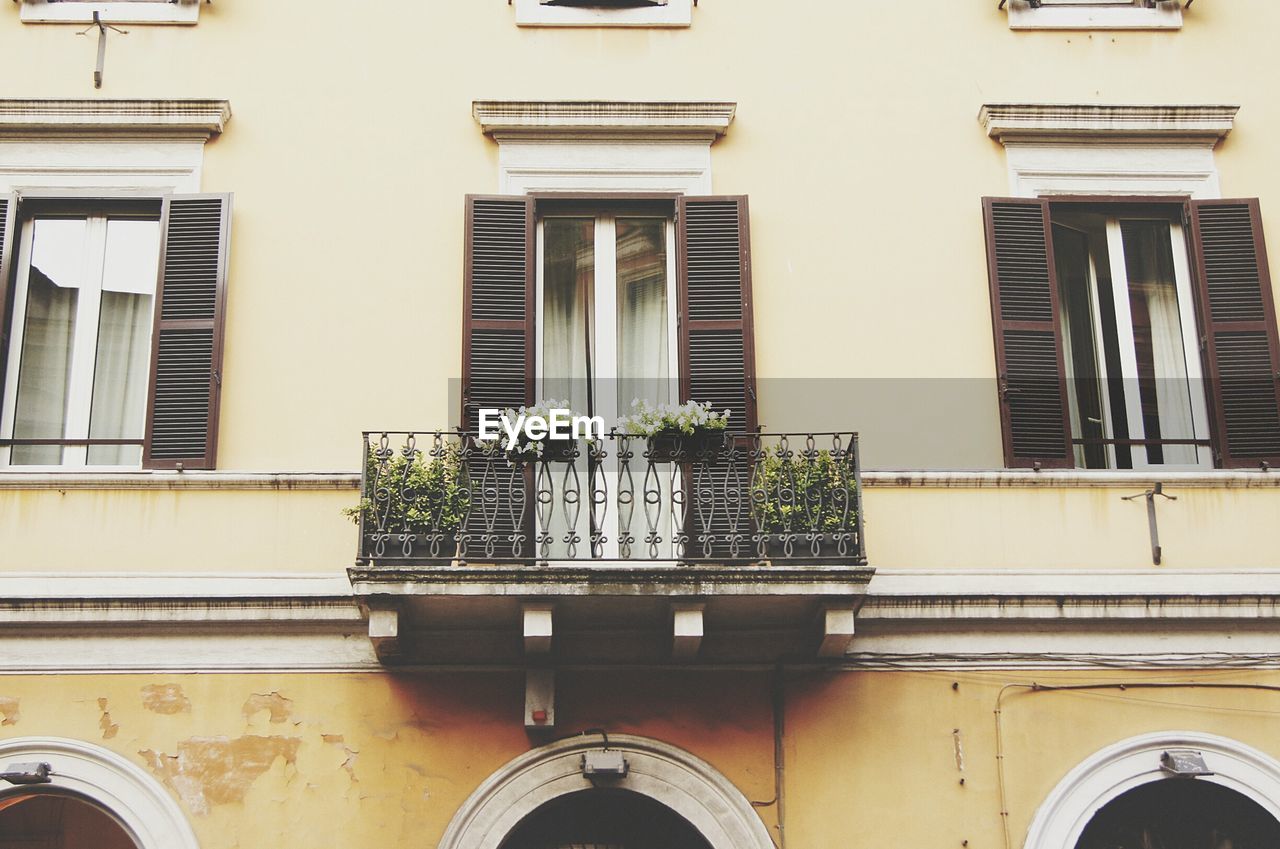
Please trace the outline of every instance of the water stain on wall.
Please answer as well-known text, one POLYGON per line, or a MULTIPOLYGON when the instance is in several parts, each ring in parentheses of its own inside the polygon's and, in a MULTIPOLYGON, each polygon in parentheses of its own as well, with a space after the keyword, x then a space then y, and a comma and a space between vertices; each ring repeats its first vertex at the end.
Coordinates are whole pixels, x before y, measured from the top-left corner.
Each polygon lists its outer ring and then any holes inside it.
POLYGON ((163 685, 147 685, 142 688, 142 698, 144 708, 155 713, 169 715, 191 711, 191 704, 180 686, 176 684, 165 684, 163 685))
POLYGON ((176 755, 142 749, 139 754, 164 783, 174 790, 190 811, 196 814, 207 814, 212 806, 242 802, 253 782, 267 772, 278 759, 282 759, 287 767, 295 767, 300 738, 243 736, 238 738, 216 737, 196 737, 179 742, 176 755))

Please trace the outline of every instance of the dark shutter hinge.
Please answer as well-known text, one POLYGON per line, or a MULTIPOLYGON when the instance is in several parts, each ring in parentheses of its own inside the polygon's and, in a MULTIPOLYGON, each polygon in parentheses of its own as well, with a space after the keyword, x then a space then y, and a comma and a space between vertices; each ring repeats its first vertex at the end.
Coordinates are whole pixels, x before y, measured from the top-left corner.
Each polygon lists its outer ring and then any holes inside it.
POLYGON ((212 373, 212 377, 215 382, 221 387, 222 379, 219 371, 215 370, 212 373))
POLYGON ((1200 351, 1203 353, 1207 351, 1207 334, 1201 334, 1200 339, 1200 351))

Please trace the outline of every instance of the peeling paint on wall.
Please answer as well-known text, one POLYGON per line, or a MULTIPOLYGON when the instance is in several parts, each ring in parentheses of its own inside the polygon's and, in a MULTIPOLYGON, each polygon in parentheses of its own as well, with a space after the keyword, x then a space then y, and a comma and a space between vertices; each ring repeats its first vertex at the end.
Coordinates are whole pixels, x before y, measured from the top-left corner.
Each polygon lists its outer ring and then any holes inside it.
POLYGON ((107 698, 98 698, 97 702, 101 715, 99 726, 102 731, 102 736, 103 740, 115 738, 119 730, 119 725, 113 722, 109 711, 107 698))
POLYGON ((346 746, 344 736, 339 734, 321 734, 322 741, 327 744, 341 746, 346 757, 341 766, 353 784, 358 782, 355 772, 355 765, 359 756, 359 752, 346 746))
POLYGON ((147 749, 138 752, 154 773, 175 792, 193 814, 207 814, 212 806, 242 802, 254 781, 268 771, 277 759, 283 759, 286 769, 295 767, 300 738, 245 736, 239 738, 215 737, 196 737, 179 742, 176 756, 147 749))
POLYGON ((268 694, 252 694, 243 705, 242 711, 247 722, 255 714, 264 710, 269 711, 271 723, 283 723, 292 715, 293 701, 274 691, 268 694))
POLYGON ((20 717, 19 706, 19 699, 10 697, 0 697, 0 725, 7 726, 16 725, 20 717))
POLYGON ((142 687, 142 699, 144 708, 155 713, 169 715, 191 711, 191 704, 180 686, 176 684, 165 684, 163 685, 150 685, 142 687))

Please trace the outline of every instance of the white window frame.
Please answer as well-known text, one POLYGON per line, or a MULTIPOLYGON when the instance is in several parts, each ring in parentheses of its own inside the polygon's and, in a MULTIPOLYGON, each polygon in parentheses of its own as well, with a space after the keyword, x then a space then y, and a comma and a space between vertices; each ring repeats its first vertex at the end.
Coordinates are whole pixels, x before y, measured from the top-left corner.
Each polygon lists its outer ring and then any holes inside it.
POLYGON ((1018 30, 1051 29, 1064 30, 1181 29, 1183 22, 1183 3, 1163 0, 1153 8, 1147 8, 1138 0, 1113 0, 1043 0, 1043 5, 1035 9, 1029 0, 1007 0, 1008 21, 1011 29, 1018 30))
POLYGON ((550 6, 535 0, 515 0, 514 6, 517 26, 569 27, 691 27, 693 0, 669 0, 665 5, 634 8, 594 8, 550 6))
POLYGON ((90 0, 20 0, 19 20, 25 23, 92 23, 95 11, 104 24, 164 24, 195 25, 199 18, 201 0, 178 0, 174 3, 167 0, 109 0, 103 3, 90 0))
MULTIPOLYGON (((68 391, 64 439, 73 440, 88 439, 98 350, 108 214, 94 211, 81 216, 86 220, 86 250, 75 314, 75 328, 72 341, 71 381, 68 391)), ((18 386, 22 362, 21 352, 25 337, 26 314, 35 221, 40 215, 22 220, 17 253, 18 264, 12 314, 9 318, 11 329, 3 396, 0 402, 0 437, 12 438, 15 425, 18 386)), ((138 463, 120 465, 88 463, 89 445, 67 445, 62 448, 62 463, 48 465, 26 464, 14 467, 11 463, 11 446, 0 446, 0 469, 32 471, 81 471, 87 469, 106 471, 135 470, 141 467, 141 452, 138 463)), ((154 313, 158 278, 152 278, 150 292, 154 313)), ((156 341, 148 335, 148 349, 156 341)), ((159 201, 154 220, 159 221, 159 201)), ((86 206, 92 208, 91 200, 86 206)))

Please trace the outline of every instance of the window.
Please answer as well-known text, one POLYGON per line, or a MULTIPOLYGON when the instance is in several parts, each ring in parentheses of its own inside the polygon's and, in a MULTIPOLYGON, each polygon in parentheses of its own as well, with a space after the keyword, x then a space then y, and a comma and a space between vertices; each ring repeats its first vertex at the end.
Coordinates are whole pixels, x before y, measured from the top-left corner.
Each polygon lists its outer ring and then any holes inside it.
POLYGON ((1190 277, 1180 206, 1125 207, 1051 204, 1052 237, 1059 289, 1060 315, 1075 466, 1091 468, 1149 468, 1212 467, 1205 393, 1199 364, 1190 277))
POLYGON ((49 793, 0 797, 0 835, 6 835, 3 845, 20 849, 137 849, 137 845, 114 818, 103 809, 73 796, 49 793))
POLYGON ((73 200, 0 196, 0 280, 13 280, 13 294, 0 300, 9 305, 0 340, 0 465, 12 468, 213 468, 215 450, 229 195, 170 195, 147 200, 73 200))
POLYGON ((104 23, 159 24, 197 24, 202 0, 21 0, 20 20, 26 23, 91 23, 96 11, 104 23))
POLYGON ((537 397, 568 400, 575 411, 599 415, 608 423, 628 412, 632 399, 642 398, 652 404, 677 401, 676 301, 673 203, 647 205, 608 205, 548 212, 539 219, 537 238, 538 286, 537 397))
POLYGON ((5 386, 3 435, 21 441, 10 448, 7 466, 140 466, 160 239, 158 201, 145 204, 35 212, 22 222, 5 386))
POLYGON ((1008 466, 1155 469, 1270 466, 1280 463, 1280 347, 1257 200, 1093 202, 1064 199, 988 199, 984 202, 998 381, 1006 462, 1008 466))
POLYGON ((686 27, 691 25, 693 0, 514 0, 516 23, 521 26, 654 27, 686 27))
MULTIPOLYGON (((609 422, 640 396, 656 402, 694 400, 731 411, 729 431, 741 434, 755 428, 755 407, 747 207, 744 197, 669 197, 657 200, 507 196, 468 197, 462 394, 464 427, 475 428, 478 409, 518 407, 540 399, 569 400, 576 412, 590 411, 609 422)), ((478 533, 531 534, 513 527, 518 508, 504 505, 471 513, 478 533)), ((584 510, 573 522, 558 513, 535 529, 563 541, 562 523, 578 526, 594 520, 584 510)), ((512 474, 501 461, 492 469, 473 468, 473 476, 512 474)), ((714 497, 726 500, 731 484, 721 481, 714 497)), ((617 543, 607 527, 590 529, 617 543)))
POLYGON ((1183 16, 1183 0, 1008 0, 1009 26, 1014 29, 1175 29, 1181 27, 1183 16))

